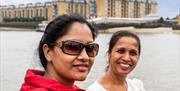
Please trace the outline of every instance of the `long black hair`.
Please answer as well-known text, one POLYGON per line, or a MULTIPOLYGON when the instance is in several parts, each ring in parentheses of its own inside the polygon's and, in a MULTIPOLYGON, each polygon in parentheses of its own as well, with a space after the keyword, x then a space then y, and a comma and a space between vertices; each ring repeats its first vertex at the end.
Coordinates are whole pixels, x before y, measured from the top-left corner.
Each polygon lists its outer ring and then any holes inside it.
POLYGON ((62 37, 67 33, 69 29, 72 25, 74 22, 78 22, 88 24, 86 25, 90 28, 93 38, 94 41, 97 35, 97 32, 91 24, 83 17, 77 14, 64 14, 62 15, 61 15, 57 17, 52 21, 49 23, 48 24, 43 35, 42 36, 42 37, 39 43, 38 52, 40 61, 44 69, 46 69, 47 63, 47 59, 45 57, 43 50, 43 45, 46 44, 50 47, 49 48, 53 49, 54 46, 50 45, 51 43, 55 43, 58 38, 62 37))

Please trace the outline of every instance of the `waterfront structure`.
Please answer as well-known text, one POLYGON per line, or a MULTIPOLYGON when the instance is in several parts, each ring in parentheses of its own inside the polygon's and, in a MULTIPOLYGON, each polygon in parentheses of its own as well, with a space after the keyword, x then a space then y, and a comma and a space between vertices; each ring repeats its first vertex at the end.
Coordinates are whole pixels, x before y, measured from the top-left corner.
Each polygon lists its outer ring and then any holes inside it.
POLYGON ((59 15, 63 14, 72 13, 77 13, 85 17, 87 17, 87 7, 86 0, 52 0, 51 8, 52 6, 51 11, 51 16, 50 14, 51 19, 54 18, 59 15))
POLYGON ((1 11, 2 13, 1 9, 2 11, 1 7, 2 8, 0 5, 0 21, 1 23, 3 21, 3 17, 1 11))
POLYGON ((23 4, 19 4, 18 6, 12 5, 7 6, 3 5, 5 6, 0 6, 0 23, 3 19, 4 18, 12 19, 25 18, 23 19, 27 18, 38 17, 42 17, 48 20, 49 17, 48 16, 50 12, 49 13, 49 9, 51 6, 51 2, 47 2, 45 3, 38 3, 32 4, 34 3, 29 3, 25 5, 23 4))
POLYGON ((150 14, 156 15, 157 13, 157 1, 155 0, 52 0, 52 2, 40 3, 34 3, 36 4, 29 3, 25 5, 21 4, 20 4, 17 6, 12 5, 8 6, 0 6, 0 22, 3 21, 4 18, 11 18, 20 17, 29 18, 37 16, 39 16, 43 17, 49 21, 56 17, 56 16, 67 13, 78 13, 83 16, 87 18, 109 17, 128 18, 141 18, 146 16, 150 14))
POLYGON ((180 13, 178 16, 177 14, 177 20, 179 26, 180 24, 180 13))

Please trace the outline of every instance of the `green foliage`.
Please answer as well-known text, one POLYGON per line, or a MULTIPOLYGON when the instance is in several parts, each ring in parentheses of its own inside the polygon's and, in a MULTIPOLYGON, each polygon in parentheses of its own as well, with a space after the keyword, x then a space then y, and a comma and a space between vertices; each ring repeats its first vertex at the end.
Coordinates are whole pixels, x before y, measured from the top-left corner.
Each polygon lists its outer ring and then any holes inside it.
POLYGON ((5 22, 40 22, 48 19, 44 18, 46 17, 36 16, 34 17, 29 17, 31 18, 25 17, 16 17, 12 18, 8 17, 4 17, 3 20, 5 22))
POLYGON ((163 25, 160 23, 143 23, 139 24, 135 24, 134 27, 137 28, 154 28, 161 27, 163 25))
POLYGON ((170 20, 169 16, 168 18, 167 16, 166 20, 170 20))
POLYGON ((135 24, 127 23, 100 23, 102 24, 97 24, 95 25, 97 29, 106 29, 110 28, 123 27, 133 26, 135 24))
POLYGON ((158 20, 159 23, 163 23, 164 21, 163 17, 160 17, 159 22, 158 20))
POLYGON ((5 23, 0 23, 0 27, 12 27, 19 28, 23 28, 36 29, 38 27, 38 23, 24 23, 18 22, 14 23, 9 22, 5 23))

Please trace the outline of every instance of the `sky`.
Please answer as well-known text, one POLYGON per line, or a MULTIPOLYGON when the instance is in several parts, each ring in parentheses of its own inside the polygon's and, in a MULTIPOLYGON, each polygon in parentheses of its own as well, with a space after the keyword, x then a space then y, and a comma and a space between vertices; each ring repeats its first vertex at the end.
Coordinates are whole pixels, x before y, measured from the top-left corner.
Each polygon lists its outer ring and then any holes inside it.
MULTIPOLYGON (((171 18, 176 17, 176 15, 180 14, 180 0, 157 0, 158 6, 158 13, 157 15, 161 17, 167 18, 167 17, 171 18)), ((52 1, 50 0, 0 0, 0 5, 16 5, 24 3, 24 4, 29 3, 43 2, 48 1, 52 1)))

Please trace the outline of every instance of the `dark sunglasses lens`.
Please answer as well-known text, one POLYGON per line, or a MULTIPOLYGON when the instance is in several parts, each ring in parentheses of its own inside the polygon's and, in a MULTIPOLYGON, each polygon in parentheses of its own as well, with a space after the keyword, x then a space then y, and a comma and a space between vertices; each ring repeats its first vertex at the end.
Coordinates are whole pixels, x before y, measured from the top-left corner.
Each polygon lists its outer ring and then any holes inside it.
POLYGON ((64 42, 63 47, 63 49, 64 53, 72 55, 79 55, 83 46, 82 44, 74 41, 66 41, 68 42, 64 42))
POLYGON ((88 56, 93 57, 95 57, 97 55, 99 48, 98 44, 90 44, 86 46, 86 51, 88 55, 88 56))

